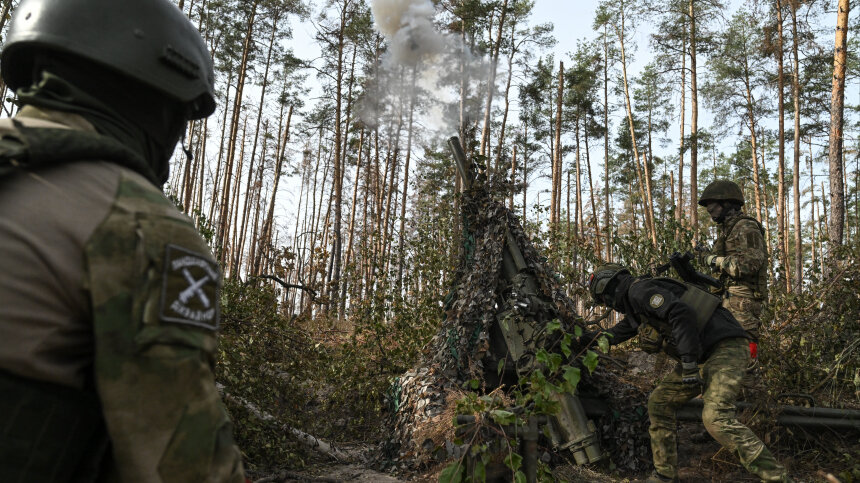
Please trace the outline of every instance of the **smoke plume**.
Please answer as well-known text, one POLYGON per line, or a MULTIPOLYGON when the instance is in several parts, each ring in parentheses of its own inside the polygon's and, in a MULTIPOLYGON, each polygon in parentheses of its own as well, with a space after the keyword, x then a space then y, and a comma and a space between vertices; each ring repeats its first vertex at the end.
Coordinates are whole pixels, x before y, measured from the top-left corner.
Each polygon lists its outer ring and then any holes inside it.
MULTIPOLYGON (((467 79, 467 98, 475 96, 479 84, 487 80, 488 64, 481 56, 473 54, 458 36, 440 31, 434 23, 435 9, 432 0, 373 0, 371 6, 376 30, 385 38, 388 47, 366 92, 361 112, 362 119, 369 125, 376 125, 387 120, 399 110, 398 103, 417 95, 420 99, 420 122, 431 129, 442 130, 445 136, 455 134, 459 123, 458 105, 461 74, 467 79)), ((480 115, 480 102, 467 103, 468 118, 477 119, 480 115)))

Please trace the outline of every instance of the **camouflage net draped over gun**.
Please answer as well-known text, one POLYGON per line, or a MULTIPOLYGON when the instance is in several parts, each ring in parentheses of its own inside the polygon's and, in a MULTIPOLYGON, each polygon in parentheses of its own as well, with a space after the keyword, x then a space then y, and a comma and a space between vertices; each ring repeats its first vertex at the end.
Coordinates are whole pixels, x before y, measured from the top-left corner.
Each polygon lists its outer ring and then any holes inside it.
MULTIPOLYGON (((460 456, 461 449, 453 444, 455 403, 463 394, 463 385, 473 379, 484 382, 485 369, 496 370, 485 365, 496 361, 488 357, 491 326, 500 312, 513 305, 523 309, 519 315, 526 318, 549 309, 564 326, 571 328, 578 318, 573 301, 566 296, 555 275, 544 263, 514 214, 502 204, 491 199, 485 186, 477 185, 463 194, 464 255, 458 268, 454 286, 446 301, 445 316, 439 330, 425 349, 421 361, 397 380, 392 389, 392 437, 385 443, 387 456, 408 467, 417 468, 437 460, 460 456), (519 247, 529 270, 537 280, 539 294, 546 302, 518 299, 522 293, 514 288, 512 293, 502 293, 506 288, 502 273, 503 253, 508 232, 519 247)), ((635 471, 643 469, 650 459, 647 438, 647 416, 643 420, 645 397, 631 386, 619 382, 613 373, 599 369, 594 375, 581 383, 583 387, 598 385, 597 393, 613 410, 596 422, 614 462, 620 468, 635 471)))

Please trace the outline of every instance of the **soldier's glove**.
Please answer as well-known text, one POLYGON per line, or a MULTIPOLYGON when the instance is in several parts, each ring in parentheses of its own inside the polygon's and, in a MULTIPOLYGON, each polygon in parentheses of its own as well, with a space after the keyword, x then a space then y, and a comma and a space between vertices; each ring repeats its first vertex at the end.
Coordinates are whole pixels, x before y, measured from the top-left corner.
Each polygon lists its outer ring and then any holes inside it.
POLYGON ((722 257, 715 255, 709 255, 705 257, 705 264, 713 268, 718 268, 721 264, 723 257, 722 257))
POLYGON ((590 347, 593 345, 597 344, 597 340, 600 335, 600 331, 588 331, 582 333, 578 340, 579 344, 584 347, 590 347))
POLYGON ((694 361, 689 362, 682 362, 682 384, 702 384, 702 381, 700 377, 697 363, 694 361))

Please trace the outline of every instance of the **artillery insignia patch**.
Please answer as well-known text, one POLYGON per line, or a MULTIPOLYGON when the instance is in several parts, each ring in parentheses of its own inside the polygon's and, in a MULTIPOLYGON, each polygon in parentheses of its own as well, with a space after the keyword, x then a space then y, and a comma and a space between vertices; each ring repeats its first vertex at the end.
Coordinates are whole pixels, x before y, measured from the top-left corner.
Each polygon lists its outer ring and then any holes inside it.
POLYGON ((660 294, 654 294, 650 299, 649 303, 652 308, 658 308, 662 305, 664 301, 664 297, 660 294))
POLYGON ((169 243, 166 247, 162 277, 162 289, 160 307, 160 317, 162 321, 196 326, 215 331, 218 327, 219 319, 218 307, 219 275, 217 265, 206 256, 169 243))

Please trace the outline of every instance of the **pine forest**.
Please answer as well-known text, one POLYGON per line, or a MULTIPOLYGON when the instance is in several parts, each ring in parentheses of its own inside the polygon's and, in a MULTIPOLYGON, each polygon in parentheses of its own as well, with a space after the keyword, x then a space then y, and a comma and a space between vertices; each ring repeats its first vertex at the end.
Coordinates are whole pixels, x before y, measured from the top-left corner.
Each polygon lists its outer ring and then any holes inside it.
MULTIPOLYGON (((767 255, 755 387, 744 389, 739 415, 799 481, 860 481, 860 17, 850 0, 172 0, 200 30, 215 62, 217 110, 208 118, 190 122, 173 156, 165 194, 192 219, 220 262, 223 275, 216 382, 231 417, 250 481, 628 481, 652 471, 645 398, 660 378, 676 368, 673 359, 644 353, 635 343, 585 345, 582 334, 611 327, 625 316, 594 303, 588 276, 604 263, 619 263, 635 276, 673 276, 671 257, 688 253, 696 270, 709 274, 721 228, 699 201, 712 181, 730 180, 742 189, 743 212, 760 226, 767 255), (536 368, 509 381, 503 377, 505 360, 485 359, 493 350, 492 320, 507 321, 509 300, 530 287, 542 294, 526 316, 561 348, 536 351, 536 368), (558 412, 551 391, 581 394, 606 457, 584 465, 539 428, 535 450, 517 430, 558 412), (840 427, 792 421, 819 407, 839 412, 840 427), (509 258, 533 278, 506 277, 509 258), (587 399, 605 401, 609 412, 590 407, 587 399), (465 166, 458 164, 451 145, 463 150, 465 166)), ((680 481, 756 481, 737 458, 703 431, 701 410, 679 426, 680 481)), ((20 108, 13 91, 2 85, 4 118, 20 108)), ((5 0, 0 29, 4 37, 19 1, 5 0)))

